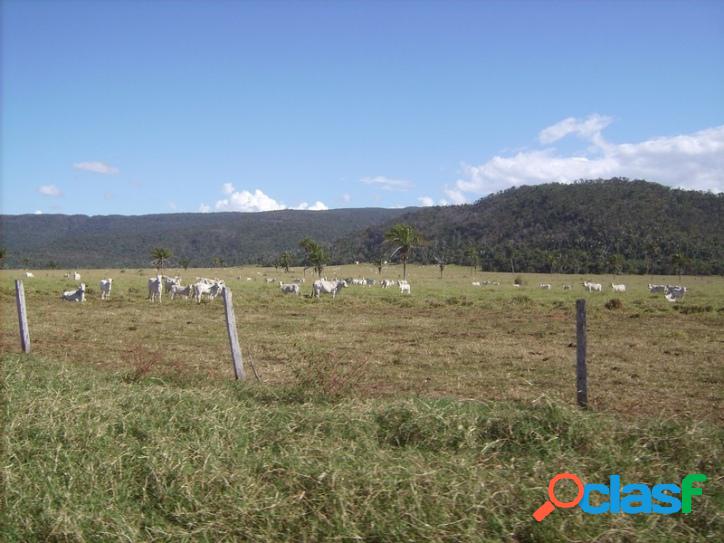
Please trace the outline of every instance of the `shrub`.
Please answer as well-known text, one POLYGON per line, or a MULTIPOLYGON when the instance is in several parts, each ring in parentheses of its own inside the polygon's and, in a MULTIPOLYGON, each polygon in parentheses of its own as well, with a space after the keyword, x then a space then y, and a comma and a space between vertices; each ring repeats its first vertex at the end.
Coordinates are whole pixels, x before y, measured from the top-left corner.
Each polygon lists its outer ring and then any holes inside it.
POLYGON ((623 305, 622 301, 621 300, 617 298, 613 298, 604 304, 605 307, 610 310, 615 310, 622 309, 623 305))

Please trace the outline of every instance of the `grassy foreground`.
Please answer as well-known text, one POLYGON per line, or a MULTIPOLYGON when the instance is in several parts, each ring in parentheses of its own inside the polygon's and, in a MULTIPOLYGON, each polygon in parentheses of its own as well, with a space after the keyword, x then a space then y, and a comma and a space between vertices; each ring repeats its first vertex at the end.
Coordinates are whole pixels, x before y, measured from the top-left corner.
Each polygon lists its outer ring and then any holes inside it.
POLYGON ((544 541, 719 541, 723 532, 721 465, 724 432, 714 424, 673 419, 632 420, 603 413, 584 413, 544 398, 534 402, 488 402, 435 399, 347 399, 331 402, 301 394, 293 387, 269 387, 217 381, 179 384, 151 376, 129 379, 127 373, 102 371, 86 366, 15 354, 2 357, 3 445, 2 463, 3 495, 1 537, 3 541, 544 541), (611 473, 620 473, 625 482, 679 482, 686 473, 701 472, 710 477, 689 515, 585 515, 578 509, 556 511, 539 525, 530 514, 544 502, 548 479, 561 471, 575 472, 586 482, 605 482, 611 473))

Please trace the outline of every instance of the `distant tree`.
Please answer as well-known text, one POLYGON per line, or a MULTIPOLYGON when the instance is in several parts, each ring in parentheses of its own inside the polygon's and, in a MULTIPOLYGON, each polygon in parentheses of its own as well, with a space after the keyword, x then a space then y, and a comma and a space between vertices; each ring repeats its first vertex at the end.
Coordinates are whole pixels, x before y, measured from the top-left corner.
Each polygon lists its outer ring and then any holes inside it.
POLYGON ((375 264, 377 268, 378 272, 379 275, 383 274, 382 273, 384 261, 384 256, 380 256, 375 260, 375 264))
POLYGON ((223 267, 224 265, 224 259, 221 257, 214 257, 212 261, 213 265, 216 267, 223 267))
POLYGON ((384 240, 398 246, 392 253, 391 257, 398 253, 403 264, 403 279, 406 279, 406 264, 413 248, 420 247, 423 243, 423 238, 411 225, 405 224, 397 224, 385 233, 384 240))
POLYGON ((282 252, 277 260, 277 266, 283 268, 286 273, 288 273, 291 262, 292 254, 287 251, 282 252))
POLYGON ((319 249, 319 245, 315 241, 308 237, 304 237, 299 243, 300 248, 301 247, 304 252, 303 269, 303 275, 306 276, 306 270, 312 267, 310 257, 312 253, 319 249))
POLYGON ((312 266, 314 270, 318 274, 319 278, 321 278, 325 266, 328 261, 328 257, 327 253, 324 248, 316 244, 312 249, 309 255, 309 261, 312 266))
POLYGON ((152 250, 151 255, 153 264, 159 271, 163 269, 168 260, 172 257, 172 253, 169 249, 157 247, 152 250))
POLYGON ((28 268, 30 265, 31 260, 27 257, 23 257, 21 260, 22 263, 25 268, 28 268))
POLYGON ((677 274, 679 278, 679 282, 681 282, 681 275, 685 272, 691 261, 687 256, 680 252, 674 253, 671 258, 672 266, 677 274))
POLYGON ((480 263, 480 253, 477 247, 473 245, 469 245, 466 249, 465 256, 469 264, 472 268, 474 273, 476 271, 478 266, 480 263))
POLYGON ((622 273, 625 262, 624 256, 618 253, 617 253, 610 256, 608 260, 609 267, 614 275, 619 275, 622 273))
POLYGON ((7 253, 5 248, 1 248, 0 246, 0 267, 4 267, 4 261, 7 253))
POLYGON ((189 258, 187 257, 183 257, 178 260, 180 266, 185 270, 187 270, 191 262, 189 258))
POLYGON ((57 269, 58 268, 58 264, 54 261, 53 262, 52 260, 47 263, 47 268, 53 270, 57 269))

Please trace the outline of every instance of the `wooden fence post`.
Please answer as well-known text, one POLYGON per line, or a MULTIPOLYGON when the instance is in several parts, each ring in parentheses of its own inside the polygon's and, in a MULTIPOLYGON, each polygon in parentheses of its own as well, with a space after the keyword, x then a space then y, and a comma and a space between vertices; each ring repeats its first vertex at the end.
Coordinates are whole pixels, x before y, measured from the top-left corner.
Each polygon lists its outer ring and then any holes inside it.
POLYGON ((234 372, 236 380, 241 380, 245 379, 245 375, 243 365, 242 356, 237 333, 235 318, 232 300, 232 293, 228 287, 224 287, 222 292, 224 301, 227 329, 230 343, 232 358, 234 372))
POLYGON ((587 408, 588 403, 587 392, 586 340, 586 311, 584 298, 576 300, 576 318, 577 350, 576 381, 577 401, 578 405, 583 408, 587 408))
POLYGON ((30 353, 31 349, 28 323, 27 322, 27 317, 23 282, 20 280, 15 280, 16 300, 18 315, 20 336, 22 349, 24 353, 30 353))

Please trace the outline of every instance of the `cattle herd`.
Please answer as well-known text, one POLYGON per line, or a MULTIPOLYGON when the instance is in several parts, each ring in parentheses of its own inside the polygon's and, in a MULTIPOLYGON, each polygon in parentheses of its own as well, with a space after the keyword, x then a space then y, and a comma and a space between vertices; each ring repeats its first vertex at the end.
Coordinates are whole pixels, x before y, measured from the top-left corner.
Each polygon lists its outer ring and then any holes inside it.
MULTIPOLYGON (((148 300, 161 303, 162 294, 168 293, 173 301, 176 297, 195 300, 199 304, 205 296, 210 301, 215 299, 225 288, 224 280, 196 277, 194 282, 184 286, 179 276, 170 276, 159 274, 148 279, 148 300)), ((398 287, 401 294, 411 294, 411 284, 406 280, 355 278, 350 277, 342 280, 336 279, 331 280, 319 279, 313 282, 311 295, 317 299, 323 294, 331 294, 333 300, 343 288, 350 286, 377 287, 385 288, 398 287)), ((648 291, 653 294, 661 293, 670 303, 682 300, 687 291, 686 286, 662 284, 648 284, 648 291)), ((85 283, 80 283, 77 289, 65 291, 60 295, 62 300, 76 302, 85 302, 86 287, 85 283)), ((306 279, 296 279, 290 283, 278 282, 282 294, 301 295, 301 286, 306 279)), ((110 296, 113 282, 113 278, 103 278, 99 283, 101 300, 107 300, 110 296)), ((604 291, 604 285, 585 280, 581 285, 589 293, 604 291)), ((472 281, 472 287, 493 286, 500 286, 500 281, 472 281)), ((613 293, 626 293, 626 285, 611 283, 610 288, 613 293)), ((63 277, 80 282, 81 276, 78 272, 68 272, 63 277)), ((546 290, 554 289, 552 283, 539 283, 538 288, 546 290)), ((573 289, 571 284, 563 284, 562 289, 566 291, 573 289)), ((277 282, 274 278, 265 278, 266 283, 273 284, 277 282)), ((34 278, 33 272, 25 272, 26 278, 34 278)), ((515 283, 513 287, 520 288, 521 284, 515 283)), ((253 280, 247 276, 246 281, 253 280)))

